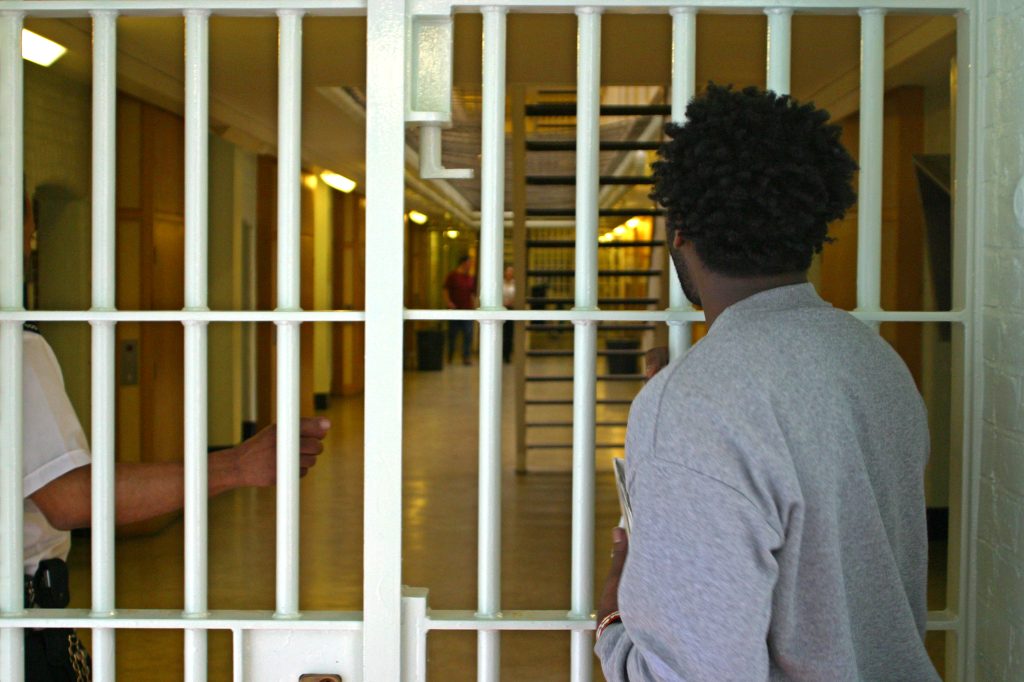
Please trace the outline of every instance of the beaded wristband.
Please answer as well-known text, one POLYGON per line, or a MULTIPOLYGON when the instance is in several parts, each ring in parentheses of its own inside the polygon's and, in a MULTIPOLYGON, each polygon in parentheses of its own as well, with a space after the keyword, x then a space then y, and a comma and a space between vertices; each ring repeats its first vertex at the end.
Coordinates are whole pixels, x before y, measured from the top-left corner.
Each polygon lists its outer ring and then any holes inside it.
POLYGON ((615 610, 608 614, 601 620, 596 629, 595 641, 600 638, 606 628, 616 622, 621 622, 621 615, 619 611, 615 610))

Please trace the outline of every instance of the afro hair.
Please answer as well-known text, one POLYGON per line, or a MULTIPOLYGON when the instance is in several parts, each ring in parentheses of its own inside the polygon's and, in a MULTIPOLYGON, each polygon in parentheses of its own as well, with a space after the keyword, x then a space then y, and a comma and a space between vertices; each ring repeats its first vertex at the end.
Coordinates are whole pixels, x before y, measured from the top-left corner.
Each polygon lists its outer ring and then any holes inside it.
POLYGON ((710 270, 732 276, 768 275, 807 270, 814 256, 828 240, 828 223, 843 216, 856 197, 850 182, 857 165, 839 141, 840 126, 828 123, 829 114, 811 104, 801 104, 790 97, 752 87, 737 91, 710 82, 706 91, 688 104, 685 125, 668 124, 665 129, 670 139, 659 149, 660 160, 654 164, 654 188, 650 196, 666 208, 669 231, 678 230, 683 238, 692 241, 701 259, 710 270))

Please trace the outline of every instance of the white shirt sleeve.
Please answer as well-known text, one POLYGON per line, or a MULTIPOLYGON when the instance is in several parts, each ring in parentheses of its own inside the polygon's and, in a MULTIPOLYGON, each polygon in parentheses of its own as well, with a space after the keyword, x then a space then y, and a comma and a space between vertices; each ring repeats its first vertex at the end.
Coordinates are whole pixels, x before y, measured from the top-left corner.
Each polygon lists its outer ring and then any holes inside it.
POLYGON ((89 464, 91 460, 87 440, 66 392, 60 367, 50 347, 42 336, 26 331, 24 335, 23 385, 24 407, 24 496, 29 496, 55 479, 76 468, 89 464))

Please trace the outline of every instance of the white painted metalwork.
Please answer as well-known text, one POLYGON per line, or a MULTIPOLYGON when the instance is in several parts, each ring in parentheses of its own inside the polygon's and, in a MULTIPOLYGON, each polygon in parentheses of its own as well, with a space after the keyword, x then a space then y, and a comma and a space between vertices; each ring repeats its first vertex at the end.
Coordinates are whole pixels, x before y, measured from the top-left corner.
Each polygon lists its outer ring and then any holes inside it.
MULTIPOLYGON (((598 197, 599 187, 601 11, 588 7, 577 9, 578 25, 577 55, 576 226, 575 311, 597 311, 598 288, 597 275, 598 197)), ((572 495, 571 616, 588 616, 593 610, 594 508, 595 437, 596 433, 596 371, 597 325, 593 319, 575 321, 574 340, 572 495)), ((574 630, 571 635, 570 679, 576 682, 592 679, 592 637, 589 631, 574 630)))
POLYGON ((864 311, 881 310, 882 155, 884 84, 884 11, 876 9, 861 10, 861 78, 860 103, 858 220, 857 309, 864 311))
POLYGON ((404 101, 403 77, 405 64, 405 0, 382 0, 368 5, 367 34, 375 37, 367 44, 367 70, 373 77, 367 80, 366 148, 375 152, 367 161, 366 186, 367 207, 366 224, 374 227, 366 231, 366 347, 364 515, 364 628, 363 632, 364 680, 400 680, 401 637, 402 435, 402 365, 404 252, 394 247, 403 241, 404 101))
MULTIPOLYGON (((23 73, 21 49, 22 12, 10 12, 0 15, 0 307, 4 312, 22 310, 23 254, 22 230, 23 206, 23 73)), ((0 554, 0 615, 23 614, 23 485, 22 432, 23 408, 21 390, 6 388, 22 386, 22 322, 4 319, 0 324, 0 370, 5 388, 0 394, 0 486, 0 538, 3 550, 0 554)), ((23 631, 19 623, 12 623, 0 630, 0 679, 18 682, 23 678, 23 631)))
MULTIPOLYGON (((483 15, 483 76, 481 186, 480 279, 480 304, 483 311, 503 310, 502 284, 503 278, 504 214, 506 13, 504 8, 485 8, 483 15)), ((478 615, 493 618, 500 613, 501 585, 502 381, 502 320, 487 320, 480 323, 479 445, 478 530, 478 615)), ((481 682, 495 682, 500 679, 500 640, 498 631, 483 629, 478 633, 477 656, 477 679, 481 682)))
MULTIPOLYGON (((981 376, 978 337, 981 307, 972 284, 982 270, 979 230, 978 169, 982 96, 975 87, 981 2, 966 0, 844 0, 689 0, 683 8, 677 0, 501 1, 490 0, 154 0, 144 3, 122 0, 0 0, 0 364, 5 388, 21 384, 23 320, 89 322, 93 341, 93 608, 25 612, 22 606, 22 504, 21 393, 0 391, 0 680, 21 680, 22 627, 92 628, 96 679, 113 679, 114 632, 119 629, 179 629, 186 632, 186 679, 204 680, 206 630, 232 629, 236 679, 244 679, 247 649, 300 631, 319 642, 345 638, 340 650, 361 650, 362 680, 423 680, 426 635, 431 630, 478 630, 478 679, 498 679, 500 630, 570 631, 573 680, 590 679, 594 588, 593 562, 596 329, 599 321, 668 322, 673 357, 685 351, 691 324, 704 318, 686 302, 674 279, 667 311, 602 311, 597 308, 597 164, 602 10, 671 13, 673 28, 672 121, 682 122, 695 86, 696 12, 720 9, 768 14, 768 88, 788 92, 791 14, 796 13, 858 13, 862 16, 861 149, 857 318, 870 322, 952 322, 963 336, 965 442, 960 538, 976 533, 981 376), (408 26, 419 15, 450 24, 451 11, 482 11, 484 18, 484 96, 481 241, 482 309, 475 311, 404 310, 402 296, 402 228, 407 69, 410 57, 408 26), (885 12, 959 13, 960 102, 958 123, 955 305, 949 312, 883 311, 880 304, 881 150, 885 12), (402 330, 405 320, 477 320, 481 325, 479 589, 477 611, 426 610, 426 592, 401 590, 402 330), (578 14, 577 246, 575 307, 564 311, 504 310, 501 304, 501 237, 503 228, 505 40, 507 10, 578 14), (207 311, 206 161, 208 17, 212 14, 280 16, 278 226, 279 230, 278 301, 274 311, 207 311), (121 15, 186 15, 186 309, 179 311, 116 311, 114 295, 114 131, 116 24, 121 15), (23 311, 21 286, 22 108, 21 23, 24 14, 93 17, 93 296, 89 311, 23 311), (501 427, 501 321, 561 321, 574 323, 572 587, 570 611, 500 611, 501 427), (278 332, 278 494, 277 611, 208 611, 206 582, 206 329, 209 322, 275 322, 278 332), (186 336, 186 596, 185 611, 114 609, 114 341, 117 322, 183 322, 186 336), (305 14, 367 14, 367 179, 366 311, 301 311, 299 291, 299 199, 302 19, 305 14), (298 369, 300 324, 312 322, 366 322, 364 613, 300 612, 298 598, 298 369)), ((974 633, 968 617, 974 580, 971 552, 960 551, 959 604, 930 615, 929 629, 955 631, 962 643, 955 673, 967 680, 974 633)), ((440 166, 440 126, 431 127, 428 137, 427 166, 440 166)), ((451 69, 450 39, 436 56, 440 74, 451 69)), ((451 94, 427 89, 434 100, 451 94)))
MULTIPOLYGON (((185 290, 185 309, 206 310, 208 298, 208 246, 209 12, 205 10, 190 10, 185 13, 185 290)), ((185 507, 185 615, 204 616, 208 607, 208 426, 207 402, 208 374, 208 325, 202 321, 187 321, 184 326, 185 507)), ((184 634, 184 671, 186 681, 201 682, 207 678, 207 633, 201 629, 187 629, 184 634)))
POLYGON ((767 89, 780 94, 790 94, 791 29, 792 10, 788 8, 772 8, 764 11, 768 17, 767 48, 767 89))
MULTIPOLYGON (((116 306, 116 206, 115 197, 116 175, 116 63, 117 13, 109 11, 93 12, 92 185, 92 311, 113 311, 116 306)), ((92 614, 111 617, 115 612, 115 502, 116 402, 115 363, 116 330, 114 321, 92 321, 92 406, 91 443, 92 450, 91 481, 92 529, 91 534, 92 614)), ((92 640, 93 671, 96 679, 113 680, 115 676, 115 635, 112 629, 94 628, 92 640)))
MULTIPOLYGON (((671 99, 671 122, 678 124, 685 122, 685 109, 696 90, 696 11, 691 7, 672 9, 672 76, 671 99)), ((669 322, 669 350, 671 360, 679 357, 690 347, 692 336, 692 325, 686 322, 669 322)), ((666 267, 669 272, 669 312, 694 313, 694 308, 685 296, 670 257, 666 267)), ((666 253, 670 253, 673 233, 670 225, 666 224, 666 253)), ((696 319, 703 320, 702 312, 696 319)))

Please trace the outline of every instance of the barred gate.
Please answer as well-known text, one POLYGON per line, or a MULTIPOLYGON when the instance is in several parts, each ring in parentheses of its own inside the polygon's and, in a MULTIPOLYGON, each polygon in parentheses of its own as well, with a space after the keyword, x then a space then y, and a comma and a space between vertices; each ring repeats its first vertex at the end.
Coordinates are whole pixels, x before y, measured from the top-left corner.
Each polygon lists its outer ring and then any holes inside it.
POLYGON ((431 630, 475 630, 478 634, 478 680, 498 680, 501 630, 570 630, 573 681, 592 679, 595 383, 597 323, 603 321, 667 323, 673 356, 685 351, 691 323, 702 320, 674 282, 668 309, 661 311, 600 311, 597 306, 598 129, 602 14, 622 11, 672 15, 672 120, 680 121, 695 88, 696 18, 702 11, 768 14, 767 87, 783 93, 789 90, 791 19, 794 13, 841 13, 861 15, 860 167, 856 316, 867 322, 946 322, 954 328, 955 365, 962 374, 963 454, 953 475, 950 577, 954 596, 945 611, 929 613, 929 629, 949 632, 954 679, 970 679, 973 533, 977 507, 979 391, 978 297, 979 133, 984 94, 977 91, 984 4, 973 0, 694 0, 501 2, 496 0, 39 0, 34 2, 2 0, 0 8, 0 358, 4 389, 0 398, 0 679, 21 681, 23 627, 91 628, 96 680, 113 680, 116 630, 138 628, 183 629, 187 680, 205 680, 207 631, 232 630, 236 679, 297 679, 296 671, 322 660, 346 680, 424 680, 426 637, 431 630), (881 310, 881 195, 884 22, 887 11, 956 15, 959 69, 952 311, 881 310), (480 379, 478 603, 476 611, 428 609, 425 589, 403 591, 401 570, 402 438, 402 330, 406 320, 471 319, 480 323, 480 379), (502 305, 506 24, 508 12, 576 13, 578 21, 575 307, 565 311, 505 310, 502 305), (271 311, 210 311, 207 302, 208 18, 219 13, 279 17, 278 307, 271 311), (501 491, 501 321, 570 321, 574 326, 572 597, 565 610, 503 612, 500 601, 501 491), (181 311, 121 311, 115 307, 115 127, 117 18, 137 14, 184 16, 186 28, 186 305, 181 311), (23 176, 21 28, 25 15, 93 17, 92 309, 85 311, 24 311, 22 304, 21 223, 23 176), (178 321, 185 326, 186 604, 183 612, 119 609, 114 598, 115 325, 126 322, 178 321), (277 326, 278 502, 275 612, 220 612, 207 609, 206 368, 207 327, 210 322, 272 322, 277 326), (92 329, 93 574, 92 609, 23 610, 21 405, 22 322, 29 319, 89 323, 92 329), (299 304, 299 213, 302 17, 325 14, 367 15, 367 176, 366 306, 364 311, 302 311, 299 304), (364 611, 356 614, 298 610, 298 441, 299 327, 307 322, 366 323, 364 611), (427 177, 451 176, 439 163, 440 127, 447 119, 451 82, 452 12, 480 12, 484 27, 481 241, 481 305, 478 311, 405 310, 403 302, 404 255, 393 246, 402 243, 405 125, 421 125, 421 170, 427 177))

